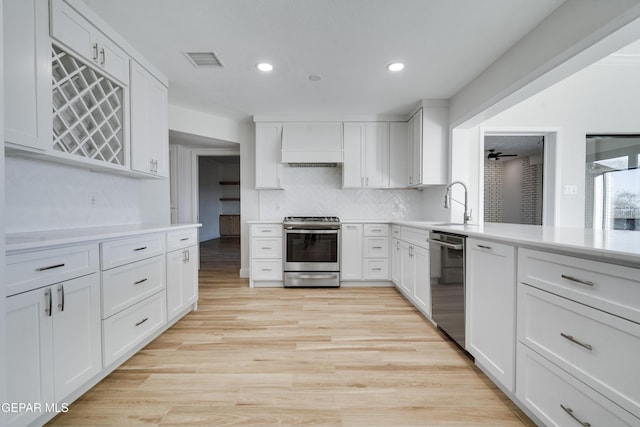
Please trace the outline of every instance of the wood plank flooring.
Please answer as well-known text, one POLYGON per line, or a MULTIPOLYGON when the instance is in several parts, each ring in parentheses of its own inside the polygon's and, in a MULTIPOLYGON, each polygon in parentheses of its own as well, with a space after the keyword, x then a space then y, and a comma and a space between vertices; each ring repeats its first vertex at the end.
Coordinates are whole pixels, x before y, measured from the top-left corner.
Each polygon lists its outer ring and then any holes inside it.
POLYGON ((425 426, 429 425, 488 426, 530 426, 534 424, 472 364, 470 360, 391 288, 289 289, 250 289, 246 280, 237 278, 237 269, 200 271, 199 311, 191 313, 115 371, 71 406, 68 413, 60 415, 49 423, 53 426, 268 426, 280 425, 349 426, 425 426))

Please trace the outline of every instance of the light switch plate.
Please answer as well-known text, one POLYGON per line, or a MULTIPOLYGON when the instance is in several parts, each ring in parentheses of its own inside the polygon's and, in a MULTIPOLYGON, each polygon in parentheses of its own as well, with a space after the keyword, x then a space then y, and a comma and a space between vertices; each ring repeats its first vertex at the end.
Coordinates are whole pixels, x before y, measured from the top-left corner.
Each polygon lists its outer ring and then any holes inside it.
POLYGON ((567 195, 576 195, 577 193, 577 185, 564 185, 564 194, 567 195))

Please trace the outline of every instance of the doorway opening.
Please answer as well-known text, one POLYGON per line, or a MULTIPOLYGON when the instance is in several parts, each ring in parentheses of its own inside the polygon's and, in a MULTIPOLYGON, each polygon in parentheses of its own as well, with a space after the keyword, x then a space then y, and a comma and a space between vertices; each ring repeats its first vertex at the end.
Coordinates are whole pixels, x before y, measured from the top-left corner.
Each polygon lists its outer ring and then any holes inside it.
POLYGON ((197 217, 202 226, 200 230, 200 269, 205 270, 231 269, 239 271, 240 265, 240 156, 197 156, 197 217))
POLYGON ((545 165, 545 135, 519 134, 485 134, 484 142, 484 222, 510 223, 539 225, 543 225, 544 208, 543 203, 544 197, 545 165))

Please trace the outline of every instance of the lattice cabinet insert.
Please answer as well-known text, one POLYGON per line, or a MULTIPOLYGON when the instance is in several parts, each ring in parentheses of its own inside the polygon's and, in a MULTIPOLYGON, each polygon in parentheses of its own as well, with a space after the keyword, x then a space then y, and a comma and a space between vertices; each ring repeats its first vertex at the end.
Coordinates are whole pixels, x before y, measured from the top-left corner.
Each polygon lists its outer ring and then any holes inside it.
POLYGON ((124 118, 124 111, 123 107, 124 91, 123 87, 55 45, 52 45, 52 81, 53 103, 53 150, 114 165, 124 166, 125 161, 124 118))

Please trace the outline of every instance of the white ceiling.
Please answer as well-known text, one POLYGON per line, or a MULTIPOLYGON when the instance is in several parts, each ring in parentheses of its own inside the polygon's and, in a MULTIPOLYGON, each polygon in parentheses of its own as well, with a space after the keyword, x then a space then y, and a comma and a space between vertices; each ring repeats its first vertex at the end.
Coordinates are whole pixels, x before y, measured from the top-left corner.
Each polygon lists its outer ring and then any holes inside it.
POLYGON ((169 103, 235 119, 258 114, 324 113, 329 114, 405 114, 421 99, 450 98, 560 5, 564 0, 229 0, 83 0, 170 79, 169 103), (224 65, 223 69, 195 69, 182 53, 187 51, 213 51, 224 65), (394 74, 386 70, 386 64, 399 60, 407 64, 404 71, 394 74), (254 66, 260 61, 270 61, 276 68, 269 74, 260 73, 254 66), (323 78, 315 83, 307 78, 313 73, 323 78))
MULTIPOLYGON (((497 135, 493 136, 485 136, 484 142, 485 156, 487 155, 489 149, 493 149, 497 152, 501 152, 504 154, 517 154, 519 158, 525 157, 536 154, 542 154, 544 146, 542 137, 535 135, 497 135)), ((503 159, 507 161, 514 158, 508 157, 503 159)))

